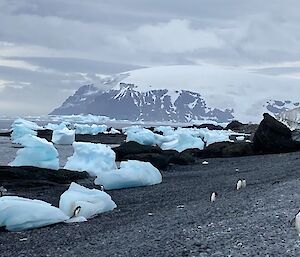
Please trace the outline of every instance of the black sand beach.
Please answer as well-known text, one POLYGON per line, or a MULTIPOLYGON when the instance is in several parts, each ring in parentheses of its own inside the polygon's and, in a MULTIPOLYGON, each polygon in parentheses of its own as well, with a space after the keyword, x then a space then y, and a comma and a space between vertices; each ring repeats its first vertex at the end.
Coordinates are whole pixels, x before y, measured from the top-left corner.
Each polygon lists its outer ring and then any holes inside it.
MULTIPOLYGON (((0 231, 0 249, 1 257, 12 256, 73 256, 160 256, 239 256, 300 256, 300 241, 295 229, 289 222, 299 210, 300 196, 300 151, 295 153, 232 158, 208 159, 209 165, 202 165, 200 159, 198 164, 183 166, 173 166, 162 172, 163 178, 162 184, 156 186, 110 191, 108 192, 119 207, 112 212, 100 215, 84 223, 70 224, 62 224, 16 233, 0 231), (237 192, 236 183, 239 178, 247 179, 247 187, 237 192), (219 195, 215 203, 210 203, 210 196, 213 191, 217 191, 219 195), (239 168, 240 172, 236 173, 235 168, 239 168)), ((26 189, 16 188, 10 193, 31 198, 36 198, 50 202, 57 206, 60 195, 69 185, 45 187, 26 189)))

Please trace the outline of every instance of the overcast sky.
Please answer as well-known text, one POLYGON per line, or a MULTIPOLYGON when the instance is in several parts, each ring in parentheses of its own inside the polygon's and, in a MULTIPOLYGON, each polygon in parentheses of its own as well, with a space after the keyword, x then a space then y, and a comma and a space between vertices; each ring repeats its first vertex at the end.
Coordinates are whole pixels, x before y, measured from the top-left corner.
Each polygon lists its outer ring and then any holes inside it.
POLYGON ((133 0, 0 0, 0 115, 29 114, 46 114, 59 105, 81 85, 96 81, 98 74, 111 74, 143 67, 176 64, 211 64, 223 66, 234 66, 276 76, 281 75, 299 78, 300 74, 300 0, 133 0))

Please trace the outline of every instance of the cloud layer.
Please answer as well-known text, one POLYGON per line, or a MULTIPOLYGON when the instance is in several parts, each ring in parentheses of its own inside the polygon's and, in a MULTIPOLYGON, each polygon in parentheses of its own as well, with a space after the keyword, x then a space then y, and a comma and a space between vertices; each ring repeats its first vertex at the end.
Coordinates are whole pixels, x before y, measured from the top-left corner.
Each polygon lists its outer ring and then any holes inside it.
POLYGON ((300 17, 298 13, 300 2, 296 0, 268 0, 264 1, 258 0, 247 1, 233 0, 151 0, 115 0, 105 1, 89 0, 85 1, 77 0, 1 0, 0 8, 0 115, 46 113, 59 104, 71 93, 81 85, 97 80, 96 74, 111 74, 141 67, 176 64, 201 64, 205 63, 223 66, 236 66, 265 74, 299 78, 300 60, 300 17))

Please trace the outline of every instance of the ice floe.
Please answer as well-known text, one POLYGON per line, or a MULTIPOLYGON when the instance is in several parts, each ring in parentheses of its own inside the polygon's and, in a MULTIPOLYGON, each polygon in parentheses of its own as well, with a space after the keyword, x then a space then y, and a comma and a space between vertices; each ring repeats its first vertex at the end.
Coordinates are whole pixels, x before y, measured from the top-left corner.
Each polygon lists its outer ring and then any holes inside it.
POLYGON ((19 144, 22 137, 29 134, 30 135, 37 135, 37 131, 36 130, 40 129, 44 129, 35 123, 24 119, 18 118, 19 119, 15 120, 11 126, 12 133, 11 136, 12 142, 15 143, 19 144))
POLYGON ((52 137, 52 141, 54 144, 65 145, 71 145, 75 140, 75 130, 69 130, 66 126, 65 128, 58 130, 54 130, 53 133, 52 137))
POLYGON ((4 227, 10 231, 21 231, 30 229, 37 228, 49 225, 62 222, 70 218, 64 212, 59 209, 46 202, 38 200, 33 200, 25 198, 14 196, 4 196, 0 198, 0 227, 4 227))
POLYGON ((63 193, 60 198, 59 204, 59 208, 67 215, 71 217, 74 216, 79 217, 83 217, 88 219, 97 215, 104 212, 111 211, 117 207, 115 203, 108 194, 102 191, 95 189, 89 189, 82 186, 73 182, 70 186, 68 190, 63 193), (77 207, 81 207, 79 211, 75 216, 74 211, 77 207))
POLYGON ((90 126, 91 125, 85 124, 76 124, 74 125, 76 132, 76 134, 85 134, 96 135, 100 133, 103 133, 107 131, 107 126, 103 124, 104 125, 98 125, 94 124, 90 126))
POLYGON ((104 172, 100 174, 95 180, 95 185, 103 185, 105 189, 117 189, 135 187, 143 186, 147 186, 162 183, 162 177, 160 171, 154 167, 151 163, 147 162, 143 162, 134 160, 127 160, 129 161, 124 161, 120 163, 120 168, 113 170, 104 172))
POLYGON ((35 136, 30 135, 26 135, 19 139, 21 144, 24 148, 18 150, 16 157, 9 165, 12 166, 32 166, 57 170, 59 169, 59 164, 58 153, 56 149, 51 142, 49 142, 45 139, 39 138, 35 136))
POLYGON ((99 144, 83 142, 74 142, 73 145, 74 150, 74 154, 70 157, 69 157, 67 162, 64 168, 70 170, 80 171, 84 171, 88 172, 92 176, 97 176, 97 174, 104 172, 102 171, 112 170, 116 169, 115 157, 115 152, 108 146, 103 144, 99 144))

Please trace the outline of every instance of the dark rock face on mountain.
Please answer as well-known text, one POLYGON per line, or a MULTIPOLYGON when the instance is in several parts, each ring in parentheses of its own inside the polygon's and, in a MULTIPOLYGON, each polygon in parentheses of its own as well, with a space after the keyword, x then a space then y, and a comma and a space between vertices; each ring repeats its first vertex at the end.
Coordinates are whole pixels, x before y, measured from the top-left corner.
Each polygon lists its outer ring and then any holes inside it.
POLYGON ((230 122, 233 118, 233 109, 227 109, 223 110, 209 107, 199 93, 184 90, 172 91, 166 89, 154 90, 143 92, 136 91, 133 84, 120 83, 120 90, 113 89, 105 91, 101 91, 92 85, 87 85, 80 88, 74 95, 69 97, 60 107, 54 110, 51 114, 61 115, 76 114, 87 114, 102 115, 121 120, 125 120, 164 121, 187 122, 193 120, 202 120, 207 119, 219 122, 230 122))
POLYGON ((267 111, 268 111, 274 114, 275 115, 277 115, 288 110, 295 108, 300 106, 300 103, 298 102, 294 102, 287 100, 283 101, 279 100, 274 100, 270 101, 267 101, 266 105, 265 106, 267 111))
POLYGON ((293 140, 291 130, 287 126, 280 122, 270 115, 265 113, 264 118, 260 124, 254 136, 253 141, 255 151, 259 153, 280 153, 289 152, 293 151, 300 150, 300 143, 293 140))

